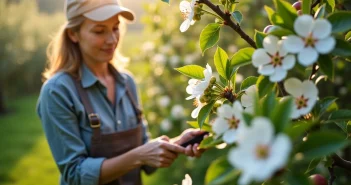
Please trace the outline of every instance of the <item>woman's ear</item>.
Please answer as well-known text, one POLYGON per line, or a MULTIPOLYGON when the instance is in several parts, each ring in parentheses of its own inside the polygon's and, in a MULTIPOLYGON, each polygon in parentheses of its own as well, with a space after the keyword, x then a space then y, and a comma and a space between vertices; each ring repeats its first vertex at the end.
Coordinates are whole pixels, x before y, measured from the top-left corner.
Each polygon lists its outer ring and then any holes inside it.
POLYGON ((67 29, 67 32, 68 36, 72 42, 77 43, 79 42, 78 32, 76 32, 71 29, 67 29))

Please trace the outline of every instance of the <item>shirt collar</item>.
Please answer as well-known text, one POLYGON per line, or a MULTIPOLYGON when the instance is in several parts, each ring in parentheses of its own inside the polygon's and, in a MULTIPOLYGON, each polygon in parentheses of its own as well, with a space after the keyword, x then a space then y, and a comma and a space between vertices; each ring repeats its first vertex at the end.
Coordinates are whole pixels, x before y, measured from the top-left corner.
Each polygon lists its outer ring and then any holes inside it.
MULTIPOLYGON (((85 63, 83 63, 81 69, 81 81, 83 88, 87 88, 93 85, 98 81, 99 81, 98 79, 91 71, 87 66, 85 63)), ((126 76, 118 72, 112 64, 109 64, 109 69, 113 74, 117 82, 123 84, 121 85, 125 85, 126 81, 126 76)))

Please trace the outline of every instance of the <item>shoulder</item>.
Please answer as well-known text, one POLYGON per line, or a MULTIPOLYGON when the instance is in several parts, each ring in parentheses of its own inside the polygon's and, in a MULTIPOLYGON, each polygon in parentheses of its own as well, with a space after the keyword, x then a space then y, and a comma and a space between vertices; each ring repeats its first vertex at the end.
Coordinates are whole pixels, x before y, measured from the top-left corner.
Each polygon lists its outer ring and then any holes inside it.
POLYGON ((136 85, 134 78, 134 75, 128 70, 124 69, 120 71, 120 73, 125 80, 127 84, 128 85, 132 86, 134 88, 136 85))
POLYGON ((74 88, 74 84, 70 76, 70 75, 65 72, 58 72, 44 83, 41 89, 41 93, 40 91, 41 96, 44 95, 48 95, 54 92, 56 92, 62 95, 70 93, 74 88))

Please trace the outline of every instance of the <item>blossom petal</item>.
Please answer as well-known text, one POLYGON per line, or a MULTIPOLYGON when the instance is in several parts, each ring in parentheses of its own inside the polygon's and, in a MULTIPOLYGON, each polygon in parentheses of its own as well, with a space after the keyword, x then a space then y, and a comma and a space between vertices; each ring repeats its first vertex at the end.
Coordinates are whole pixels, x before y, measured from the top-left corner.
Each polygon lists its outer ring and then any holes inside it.
POLYGON ((271 57, 267 54, 266 50, 265 50, 261 48, 255 50, 252 56, 252 63, 255 67, 259 67, 259 66, 267 64, 271 62, 271 57))
POLYGON ((305 38, 306 37, 310 34, 313 28, 313 25, 314 21, 312 16, 308 15, 301 15, 295 20, 294 25, 294 29, 297 34, 305 38))
POLYGON ((317 98, 309 98, 307 102, 307 107, 302 107, 304 108, 299 109, 299 114, 301 115, 305 115, 311 112, 311 111, 315 104, 317 100, 317 98))
POLYGON ((190 26, 191 21, 189 20, 191 19, 188 19, 184 20, 185 21, 181 24, 180 28, 180 31, 183 32, 187 31, 190 26))
POLYGON ((313 38, 318 39, 323 39, 327 37, 331 34, 332 30, 332 26, 330 22, 328 20, 324 19, 316 19, 314 23, 312 33, 313 38))
POLYGON ((267 166, 271 166, 269 167, 276 169, 273 171, 275 171, 284 167, 287 162, 289 156, 291 151, 292 145, 292 144, 288 136, 284 134, 278 134, 275 139, 271 146, 270 156, 269 157, 267 166))
POLYGON ((218 135, 220 135, 227 131, 229 128, 229 124, 228 126, 227 120, 224 119, 220 117, 217 117, 214 122, 212 126, 212 130, 218 135))
POLYGON ((318 90, 316 86, 313 82, 309 80, 305 80, 301 85, 303 90, 303 95, 308 98, 317 98, 318 94, 318 90))
POLYGON ((336 41, 334 37, 327 37, 327 38, 320 40, 318 40, 315 44, 315 48, 318 52, 322 54, 326 54, 332 51, 334 48, 336 44, 336 41))
POLYGON ((296 119, 300 117, 301 116, 299 110, 298 111, 297 106, 294 102, 294 105, 292 113, 290 117, 293 119, 296 119))
POLYGON ((244 111, 245 112, 250 114, 254 114, 254 106, 248 106, 250 107, 246 107, 244 111))
POLYGON ((218 116, 223 118, 224 117, 226 118, 229 117, 227 118, 231 117, 232 113, 231 108, 231 106, 227 104, 224 104, 220 106, 217 110, 218 116))
POLYGON ((203 72, 205 77, 205 80, 210 80, 210 79, 212 76, 212 69, 210 65, 208 64, 207 63, 206 68, 203 72))
POLYGON ((276 67, 274 73, 270 75, 270 78, 269 78, 271 82, 279 82, 283 80, 287 75, 287 71, 281 67, 276 67))
POLYGON ((274 55, 277 53, 278 49, 278 44, 279 38, 275 36, 271 35, 269 35, 265 37, 263 41, 263 46, 264 48, 269 54, 274 55))
POLYGON ((299 79, 295 78, 291 78, 287 79, 284 83, 284 87, 287 92, 294 97, 299 97, 303 94, 304 90, 302 86, 302 82, 299 79))
POLYGON ((279 41, 278 42, 278 48, 279 56, 283 57, 287 55, 288 53, 288 52, 283 46, 283 42, 285 41, 281 40, 279 41))
POLYGON ((185 179, 182 180, 182 185, 192 185, 192 181, 191 177, 187 174, 185 175, 185 179))
POLYGON ((234 143, 237 139, 236 134, 237 131, 234 129, 230 129, 226 131, 223 136, 223 141, 229 144, 230 144, 234 143))
POLYGON ((259 66, 258 71, 259 74, 267 76, 268 75, 270 75, 274 73, 275 71, 275 67, 274 69, 273 65, 266 65, 262 66, 259 66))
MULTIPOLYGON (((270 120, 264 117, 256 117, 252 122, 251 128, 248 129, 251 130, 251 134, 256 134, 261 136, 257 138, 260 144, 269 144, 271 141, 273 137, 274 133, 274 129, 270 120)), ((254 142, 255 138, 250 139, 254 142)))
POLYGON ((202 107, 200 107, 200 106, 196 108, 192 111, 191 116, 193 118, 197 118, 200 111, 202 107))
POLYGON ((295 66, 295 62, 296 60, 294 55, 288 55, 286 56, 285 56, 282 62, 282 68, 286 70, 290 70, 291 69, 295 66))
POLYGON ((304 42, 302 38, 294 35, 292 35, 288 36, 283 42, 283 45, 284 49, 290 53, 297 53, 301 51, 304 47, 304 42))
POLYGON ((192 8, 191 10, 191 3, 185 0, 184 0, 180 2, 179 7, 179 8, 182 13, 186 13, 191 12, 192 8))
POLYGON ((243 111, 243 108, 239 101, 235 101, 233 104, 233 106, 232 111, 236 113, 238 113, 243 111))
POLYGON ((308 48, 305 48, 298 53, 298 60, 300 64, 304 66, 308 66, 311 65, 317 61, 318 57, 318 53, 315 49, 311 47, 306 47, 308 48))
POLYGON ((244 107, 249 107, 253 105, 254 99, 254 95, 256 91, 256 85, 254 85, 250 86, 250 87, 246 89, 245 93, 241 96, 241 102, 244 107))

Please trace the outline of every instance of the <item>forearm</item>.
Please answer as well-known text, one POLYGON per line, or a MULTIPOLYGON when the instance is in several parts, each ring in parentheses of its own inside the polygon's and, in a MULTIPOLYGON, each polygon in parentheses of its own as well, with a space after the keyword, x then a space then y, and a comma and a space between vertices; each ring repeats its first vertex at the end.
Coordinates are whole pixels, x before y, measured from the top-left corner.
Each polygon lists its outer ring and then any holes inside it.
POLYGON ((107 159, 102 163, 100 175, 100 181, 99 179, 100 184, 105 184, 114 180, 122 176, 131 170, 139 167, 143 165, 141 161, 136 148, 128 152, 113 158, 107 159))

